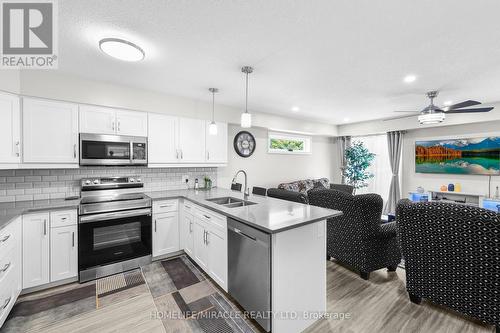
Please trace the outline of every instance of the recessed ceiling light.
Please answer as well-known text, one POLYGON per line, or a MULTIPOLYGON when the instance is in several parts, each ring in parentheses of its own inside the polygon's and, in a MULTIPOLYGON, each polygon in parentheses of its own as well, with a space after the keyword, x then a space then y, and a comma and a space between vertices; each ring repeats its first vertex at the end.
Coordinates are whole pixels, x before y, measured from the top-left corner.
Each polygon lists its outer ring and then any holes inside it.
POLYGON ((344 122, 349 122, 350 120, 350 119, 346 117, 346 118, 343 119, 344 122))
POLYGON ((291 111, 296 112, 300 111, 300 108, 297 106, 293 106, 291 109, 291 111))
POLYGON ((103 52, 112 57, 125 61, 134 62, 139 61, 144 59, 145 55, 144 50, 137 45, 131 42, 122 39, 116 38, 105 38, 99 41, 99 47, 103 52))
POLYGON ((443 104, 445 105, 443 106, 448 106, 452 105, 453 101, 449 100, 447 102, 446 100, 443 104))
POLYGON ((411 74, 406 76, 405 76, 403 80, 406 83, 411 83, 415 81, 417 77, 415 75, 411 74))

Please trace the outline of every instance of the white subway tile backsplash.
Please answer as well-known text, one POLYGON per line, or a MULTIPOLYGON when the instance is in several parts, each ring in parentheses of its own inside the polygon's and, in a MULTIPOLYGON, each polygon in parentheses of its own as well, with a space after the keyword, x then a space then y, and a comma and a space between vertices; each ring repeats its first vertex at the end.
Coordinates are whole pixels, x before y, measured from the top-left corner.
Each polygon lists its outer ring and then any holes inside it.
POLYGON ((84 167, 77 169, 37 170, 24 169, 22 170, 0 170, 0 202, 20 201, 31 200, 44 200, 54 198, 63 198, 69 196, 80 195, 80 179, 85 178, 108 176, 138 176, 144 181, 144 191, 155 191, 173 189, 184 189, 186 186, 181 179, 183 175, 188 175, 190 180, 189 185, 192 187, 196 178, 198 179, 200 186, 204 186, 203 176, 211 177, 214 186, 217 181, 217 168, 144 168, 124 167, 120 168, 116 167, 84 167))

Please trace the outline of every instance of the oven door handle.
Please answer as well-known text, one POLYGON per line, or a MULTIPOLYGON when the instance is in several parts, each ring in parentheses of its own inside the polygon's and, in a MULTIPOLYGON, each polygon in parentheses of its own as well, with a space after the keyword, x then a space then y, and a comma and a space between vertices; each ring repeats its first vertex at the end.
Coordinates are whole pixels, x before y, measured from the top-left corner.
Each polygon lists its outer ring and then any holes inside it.
POLYGON ((146 208, 144 209, 140 209, 127 211, 123 211, 107 213, 99 214, 84 216, 80 216, 80 223, 87 223, 122 218, 147 215, 151 216, 152 213, 151 208, 146 208))

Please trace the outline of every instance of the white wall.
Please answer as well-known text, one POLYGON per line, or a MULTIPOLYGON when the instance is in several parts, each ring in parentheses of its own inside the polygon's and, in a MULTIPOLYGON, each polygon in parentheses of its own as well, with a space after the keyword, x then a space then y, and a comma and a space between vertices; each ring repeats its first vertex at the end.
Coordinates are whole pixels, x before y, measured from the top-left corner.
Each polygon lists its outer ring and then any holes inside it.
MULTIPOLYGON (((339 182, 339 166, 337 156, 337 147, 333 138, 314 136, 312 140, 312 154, 308 155, 269 154, 267 151, 267 140, 268 130, 261 128, 251 128, 249 131, 255 136, 256 142, 256 149, 252 156, 248 158, 242 158, 234 151, 233 144, 233 140, 236 134, 242 130, 239 126, 229 125, 228 156, 229 163, 227 167, 218 169, 218 187, 230 188, 231 182, 234 175, 239 169, 245 170, 248 174, 249 187, 251 191, 252 186, 275 187, 280 183, 308 178, 318 178, 325 177, 333 181, 339 182)), ((243 184, 244 179, 241 174, 237 181, 243 184)))
POLYGON ((0 71, 0 90, 5 91, 11 93, 19 93, 20 91, 20 71, 15 69, 3 69, 1 70, 0 71))
MULTIPOLYGON (((490 122, 477 123, 451 126, 444 126, 436 128, 419 129, 408 131, 404 138, 402 176, 402 195, 406 197, 408 192, 415 190, 418 186, 422 186, 426 189, 438 189, 443 184, 455 183, 459 182, 462 186, 462 192, 466 192, 484 195, 488 193, 488 176, 462 175, 452 175, 430 174, 415 173, 415 152, 414 147, 415 141, 450 138, 469 137, 500 136, 500 121, 492 121, 490 122)), ((495 192, 495 186, 500 186, 500 177, 492 177, 492 196, 495 192)))
MULTIPOLYGON (((211 119, 211 104, 202 101, 119 85, 96 81, 60 73, 56 71, 23 70, 20 76, 21 94, 31 96, 48 98, 80 103, 93 104, 144 111, 163 113, 174 115, 204 119, 211 119)), ((252 111, 254 125, 269 128, 276 128, 296 131, 309 132, 322 135, 337 136, 337 126, 328 124, 301 120, 252 111)), ((222 105, 216 105, 216 120, 236 124, 240 122, 241 109, 222 105)), ((208 87, 206 93, 209 97, 208 87)))

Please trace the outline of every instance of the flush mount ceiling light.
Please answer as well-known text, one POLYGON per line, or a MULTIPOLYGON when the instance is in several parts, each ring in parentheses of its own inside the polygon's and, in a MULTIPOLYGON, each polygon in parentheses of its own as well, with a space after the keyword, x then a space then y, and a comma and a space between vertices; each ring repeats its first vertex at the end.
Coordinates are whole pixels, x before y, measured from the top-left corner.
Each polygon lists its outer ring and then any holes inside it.
POLYGON ((110 56, 120 60, 131 62, 135 62, 143 60, 145 58, 145 54, 144 50, 137 45, 131 42, 122 39, 116 38, 105 38, 99 41, 99 48, 105 53, 110 56))
POLYGON ((251 115, 248 111, 248 75, 253 72, 253 68, 249 66, 245 66, 243 67, 242 67, 241 71, 246 74, 246 95, 245 112, 241 114, 241 127, 244 128, 250 128, 251 126, 251 115))
POLYGON ((216 88, 209 88, 209 90, 212 94, 212 120, 209 126, 209 134, 212 135, 217 135, 218 131, 217 126, 214 119, 215 105, 215 92, 216 94, 219 90, 216 88))
POLYGON ((346 118, 343 119, 344 122, 349 122, 350 119, 346 117, 346 118))
POLYGON ((301 109, 297 106, 293 106, 291 109, 292 112, 299 112, 300 110, 301 109))
POLYGON ((412 82, 416 81, 416 78, 418 77, 414 76, 416 75, 410 74, 406 76, 405 76, 403 80, 406 83, 414 83, 412 82))

